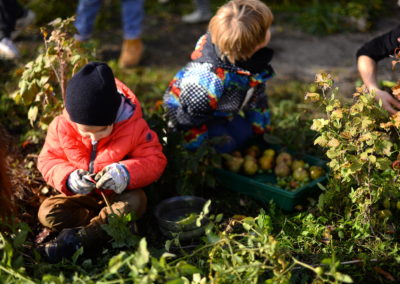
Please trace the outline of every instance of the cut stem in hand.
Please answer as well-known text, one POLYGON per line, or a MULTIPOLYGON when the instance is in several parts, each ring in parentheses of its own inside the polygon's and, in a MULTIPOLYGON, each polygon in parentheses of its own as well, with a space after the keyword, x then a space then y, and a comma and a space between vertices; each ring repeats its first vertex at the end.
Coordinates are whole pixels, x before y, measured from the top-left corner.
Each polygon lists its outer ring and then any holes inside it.
MULTIPOLYGON (((96 187, 100 192, 103 199, 105 201, 106 205, 112 214, 115 214, 106 196, 101 188, 98 188, 96 187)), ((94 178, 95 174, 93 173, 91 174, 86 176, 86 178, 87 180, 96 184, 96 180, 94 178)))

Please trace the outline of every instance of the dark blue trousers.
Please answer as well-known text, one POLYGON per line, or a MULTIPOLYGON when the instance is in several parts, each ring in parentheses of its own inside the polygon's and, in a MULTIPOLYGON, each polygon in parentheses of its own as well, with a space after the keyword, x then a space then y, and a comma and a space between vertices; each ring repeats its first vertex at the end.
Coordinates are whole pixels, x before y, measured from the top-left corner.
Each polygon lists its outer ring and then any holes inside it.
POLYGON ((221 143, 215 145, 215 149, 220 153, 229 153, 234 151, 244 145, 247 140, 252 137, 253 133, 251 124, 241 116, 237 115, 233 120, 225 120, 212 123, 208 124, 208 130, 209 138, 220 137, 227 138, 221 143))

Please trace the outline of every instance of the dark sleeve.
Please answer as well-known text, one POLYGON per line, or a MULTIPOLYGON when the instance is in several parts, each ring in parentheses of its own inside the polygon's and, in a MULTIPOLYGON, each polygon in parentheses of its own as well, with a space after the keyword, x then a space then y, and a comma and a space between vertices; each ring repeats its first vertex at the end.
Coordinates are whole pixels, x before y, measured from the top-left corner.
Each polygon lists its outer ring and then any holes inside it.
POLYGON ((378 61, 390 55, 394 54, 394 50, 400 46, 400 42, 396 39, 400 38, 400 26, 399 26, 387 33, 377 37, 366 43, 357 51, 357 58, 362 55, 366 55, 366 56, 370 57, 376 61, 378 61))

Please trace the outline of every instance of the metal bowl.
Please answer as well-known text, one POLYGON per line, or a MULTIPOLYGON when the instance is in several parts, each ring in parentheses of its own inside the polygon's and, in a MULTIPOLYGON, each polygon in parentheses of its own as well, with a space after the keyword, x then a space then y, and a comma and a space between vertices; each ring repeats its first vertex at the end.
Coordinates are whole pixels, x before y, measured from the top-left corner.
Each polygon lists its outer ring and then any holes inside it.
POLYGON ((166 237, 170 237, 178 233, 181 240, 196 237, 204 233, 204 227, 208 222, 207 218, 202 219, 200 227, 196 226, 196 222, 192 222, 188 224, 178 224, 179 221, 189 214, 193 213, 197 214, 201 212, 206 201, 206 200, 200 197, 192 196, 179 196, 166 199, 156 206, 154 213, 158 221, 161 231, 166 237))

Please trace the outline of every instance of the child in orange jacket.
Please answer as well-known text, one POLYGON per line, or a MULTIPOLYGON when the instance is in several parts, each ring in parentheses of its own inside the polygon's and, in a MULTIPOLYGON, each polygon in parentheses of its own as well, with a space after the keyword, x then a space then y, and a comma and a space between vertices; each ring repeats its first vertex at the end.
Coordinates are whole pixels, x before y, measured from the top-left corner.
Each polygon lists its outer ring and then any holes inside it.
POLYGON ((62 193, 46 199, 39 208, 38 216, 41 223, 45 226, 61 232, 57 238, 44 246, 44 253, 50 262, 56 262, 65 257, 70 257, 79 247, 90 248, 91 244, 108 239, 100 225, 106 222, 107 215, 110 213, 99 191, 108 192, 107 198, 111 204, 112 211, 119 214, 132 212, 139 216, 145 212, 147 199, 142 187, 149 185, 160 177, 166 165, 166 159, 162 151, 162 147, 155 132, 150 129, 142 116, 142 111, 136 96, 123 84, 114 78, 112 71, 105 63, 91 62, 85 66, 68 81, 65 106, 66 108, 62 115, 56 117, 49 126, 45 144, 38 158, 38 167, 47 183, 62 193))

